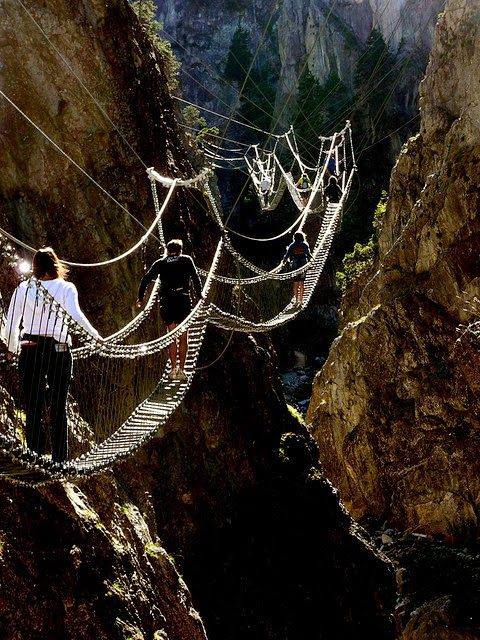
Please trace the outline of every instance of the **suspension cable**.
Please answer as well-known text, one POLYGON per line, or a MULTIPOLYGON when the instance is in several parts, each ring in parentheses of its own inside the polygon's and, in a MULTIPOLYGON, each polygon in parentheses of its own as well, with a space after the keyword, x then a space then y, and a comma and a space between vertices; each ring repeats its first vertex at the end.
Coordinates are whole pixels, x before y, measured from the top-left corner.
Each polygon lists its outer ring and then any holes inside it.
MULTIPOLYGON (((63 263, 69 266, 82 268, 107 266, 115 263, 129 256, 141 247, 151 235, 162 216, 170 200, 177 185, 176 179, 171 183, 171 186, 159 212, 144 235, 131 247, 121 254, 113 258, 104 261, 92 263, 82 263, 69 261, 62 259, 63 263)), ((32 253, 36 253, 36 249, 20 240, 5 230, 0 227, 0 233, 4 235, 12 241, 32 253)))
POLYGON ((74 69, 71 64, 53 42, 28 8, 27 8, 22 0, 16 0, 17 2, 39 30, 60 59, 64 65, 75 78, 103 115, 114 128, 133 154, 134 154, 146 170, 147 166, 139 154, 133 147, 119 128, 110 117, 104 108, 95 97, 74 69))
MULTIPOLYGON (((263 134, 267 134, 269 133, 260 128, 253 125, 248 124, 222 114, 220 114, 208 108, 191 102, 183 98, 177 96, 173 96, 174 99, 182 103, 195 107, 213 115, 255 131, 263 134)), ((223 140, 225 136, 216 136, 223 140)))
POLYGON ((54 148, 70 162, 86 177, 111 200, 126 213, 136 219, 123 204, 122 204, 113 196, 70 156, 47 134, 24 112, 21 108, 17 106, 13 100, 6 95, 4 91, 0 89, 0 94, 16 111, 40 133, 54 148))

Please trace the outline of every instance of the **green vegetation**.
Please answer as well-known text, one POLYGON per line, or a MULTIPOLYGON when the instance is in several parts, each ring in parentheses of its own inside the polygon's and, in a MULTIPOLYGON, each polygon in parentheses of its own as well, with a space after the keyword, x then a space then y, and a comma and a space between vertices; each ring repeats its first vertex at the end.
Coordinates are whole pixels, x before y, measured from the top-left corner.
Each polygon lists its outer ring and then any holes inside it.
POLYGON ((184 124, 191 128, 191 130, 187 132, 187 136, 190 137, 193 143, 197 144, 204 138, 209 138, 209 135, 214 136, 218 136, 220 130, 216 127, 208 127, 205 119, 201 114, 199 110, 194 106, 190 105, 182 109, 182 115, 184 124), (192 130, 198 130, 198 134, 192 130))
POLYGON ((109 595, 113 595, 120 596, 122 599, 126 594, 126 593, 125 589, 122 584, 118 581, 113 581, 115 582, 108 582, 106 583, 107 589, 107 594, 109 595))
POLYGON ((342 262, 343 271, 336 272, 336 285, 343 291, 364 271, 373 263, 376 247, 373 237, 366 244, 355 243, 355 244, 352 252, 346 254, 342 262))
POLYGON ((351 118, 354 134, 354 141, 358 160, 359 178, 357 197, 347 209, 343 222, 341 240, 347 251, 357 242, 366 243, 372 234, 373 222, 373 215, 365 216, 365 212, 373 212, 383 189, 388 183, 393 161, 391 132, 402 126, 406 121, 406 114, 399 112, 396 106, 396 91, 403 78, 409 61, 400 61, 393 56, 381 33, 377 30, 373 29, 366 43, 362 54, 357 64, 354 76, 354 100, 351 118))
POLYGON ((224 72, 224 77, 228 82, 236 84, 239 90, 241 89, 239 115, 248 122, 262 129, 269 130, 272 124, 276 94, 276 89, 278 80, 277 71, 269 61, 259 59, 253 60, 253 50, 251 38, 249 32, 241 27, 238 27, 233 36, 228 54, 224 72))
POLYGON ((299 411, 293 406, 287 403, 287 407, 290 414, 301 426, 305 425, 305 421, 303 417, 299 411))
POLYGON ((188 105, 182 109, 182 115, 184 123, 188 126, 194 128, 200 127, 201 128, 205 128, 207 125, 205 118, 201 115, 200 110, 196 107, 192 105, 188 105))
POLYGON ((365 48, 357 64, 354 76, 355 93, 359 98, 355 113, 358 123, 372 140, 383 134, 392 123, 392 119, 395 114, 392 102, 393 92, 396 87, 400 70, 380 31, 373 29, 366 43, 365 48))
POLYGON ((352 105, 352 95, 336 73, 332 72, 322 86, 307 67, 300 78, 298 98, 293 121, 302 157, 313 163, 317 162, 319 149, 319 145, 314 142, 319 134, 328 135, 332 133, 344 124, 344 115, 352 105))
POLYGON ((161 22, 156 19, 157 8, 155 0, 129 0, 131 6, 151 41, 164 61, 170 90, 177 88, 180 64, 173 51, 170 43, 159 35, 164 27, 161 22))
POLYGON ((373 29, 363 46, 339 20, 334 19, 331 23, 343 36, 345 45, 358 51, 359 55, 351 87, 347 87, 334 69, 322 84, 307 68, 300 78, 297 104, 293 120, 301 155, 309 162, 314 162, 318 159, 319 143, 315 141, 318 134, 329 135, 343 126, 346 119, 351 119, 359 171, 345 212, 338 244, 340 254, 348 254, 347 263, 350 267, 347 271, 353 277, 360 264, 366 264, 374 249, 369 245, 373 229, 373 212, 383 190, 387 186, 393 160, 391 132, 405 124, 409 114, 398 111, 395 93, 412 63, 408 58, 400 58, 392 54, 380 31, 373 29))
POLYGON ((245 81, 246 74, 252 63, 253 58, 253 54, 251 50, 251 40, 248 31, 240 27, 238 27, 233 36, 227 58, 224 74, 225 79, 231 82, 236 82, 241 85, 245 81))
POLYGON ((378 236, 386 209, 387 203, 387 193, 384 191, 374 213, 373 220, 374 233, 366 243, 362 244, 358 242, 355 244, 352 252, 346 254, 342 263, 342 270, 336 273, 336 282, 338 287, 343 291, 364 271, 372 265, 377 252, 378 244, 378 236))
POLYGON ((148 542, 145 546, 145 550, 146 554, 152 557, 157 559, 161 557, 163 554, 162 548, 158 545, 153 542, 148 542))

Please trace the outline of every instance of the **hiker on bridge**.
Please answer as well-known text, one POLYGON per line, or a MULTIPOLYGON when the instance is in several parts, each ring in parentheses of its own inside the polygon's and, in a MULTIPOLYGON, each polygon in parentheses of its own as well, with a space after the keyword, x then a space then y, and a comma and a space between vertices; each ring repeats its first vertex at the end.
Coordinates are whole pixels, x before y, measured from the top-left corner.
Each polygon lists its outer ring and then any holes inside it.
POLYGON ((270 176, 265 174, 262 178, 260 182, 260 191, 263 197, 268 196, 272 189, 272 181, 270 177, 270 176))
POLYGON ((328 203, 338 203, 343 195, 342 190, 340 186, 336 177, 330 175, 328 183, 324 191, 324 195, 328 203))
POLYGON ((298 191, 300 191, 302 200, 305 205, 308 203, 309 195, 310 190, 311 192, 312 185, 308 175, 304 172, 300 177, 296 184, 298 191))
MULTIPOLYGON (((305 234, 301 231, 297 231, 294 235, 293 242, 288 246, 283 259, 283 264, 288 263, 291 270, 294 271, 308 264, 312 257, 309 245, 306 239, 305 234)), ((306 275, 306 270, 294 277, 293 283, 294 307, 301 307, 303 303, 304 291, 304 283, 306 275)))
MULTIPOLYGON (((138 308, 143 305, 145 293, 149 284, 159 277, 161 282, 160 305, 161 316, 167 327, 168 332, 173 330, 186 319, 192 309, 192 304, 190 296, 190 288, 192 284, 198 300, 202 295, 202 284, 195 265, 191 257, 183 254, 183 240, 175 239, 168 242, 166 255, 154 263, 143 277, 139 287, 137 304, 138 308)), ((188 380, 185 370, 185 364, 188 347, 188 330, 182 333, 177 340, 173 341, 168 348, 171 365, 170 379, 184 382, 188 380)))
POLYGON ((33 257, 32 269, 34 277, 21 282, 12 296, 4 328, 4 336, 8 350, 8 359, 12 359, 20 347, 18 366, 22 387, 26 417, 25 434, 28 448, 40 454, 46 453, 46 434, 42 419, 45 407, 49 412, 52 450, 52 460, 60 463, 68 458, 67 398, 72 376, 73 360, 71 352, 71 340, 65 312, 94 338, 101 340, 99 333, 91 324, 79 307, 77 290, 74 284, 66 281, 68 270, 60 261, 52 248, 47 247, 39 250, 33 257), (54 303, 59 303, 61 310, 54 303))

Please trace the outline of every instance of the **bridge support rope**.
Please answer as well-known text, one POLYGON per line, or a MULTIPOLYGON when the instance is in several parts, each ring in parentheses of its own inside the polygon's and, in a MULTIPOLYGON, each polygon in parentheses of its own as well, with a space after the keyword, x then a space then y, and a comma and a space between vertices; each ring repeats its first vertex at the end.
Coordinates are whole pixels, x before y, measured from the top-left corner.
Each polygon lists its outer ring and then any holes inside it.
MULTIPOLYGON (((147 338, 153 327, 145 319, 152 319, 159 293, 159 281, 155 282, 144 310, 118 331, 100 343, 72 319, 39 281, 35 281, 37 295, 48 315, 53 314, 66 328, 61 330, 76 335, 82 344, 71 352, 77 366, 96 367, 100 387, 95 390, 100 399, 110 397, 110 404, 102 412, 97 430, 94 410, 87 421, 82 414, 82 397, 86 392, 80 388, 69 398, 68 418, 90 435, 88 449, 63 462, 54 462, 48 457, 27 449, 18 434, 25 429, 25 418, 11 393, 15 383, 7 380, 4 387, 8 399, 1 412, 12 431, 0 431, 0 474, 20 482, 38 485, 54 481, 91 475, 110 467, 117 461, 130 455, 155 434, 163 434, 170 419, 184 398, 193 380, 199 354, 208 324, 230 331, 249 332, 265 332, 285 324, 308 306, 324 268, 335 232, 340 224, 343 208, 351 186, 355 165, 352 146, 353 167, 347 178, 346 165, 345 136, 341 139, 344 166, 341 170, 336 134, 328 139, 331 143, 322 165, 318 167, 308 200, 295 224, 274 238, 250 238, 261 241, 271 241, 282 237, 295 228, 302 229, 312 210, 316 193, 323 190, 323 182, 329 160, 334 152, 337 175, 341 175, 342 196, 339 203, 329 203, 326 207, 310 263, 292 272, 281 274, 281 264, 269 271, 260 268, 249 261, 233 247, 208 182, 208 169, 189 180, 165 178, 152 169, 148 169, 156 214, 154 222, 140 241, 150 236, 153 228, 157 226, 161 243, 165 242, 161 221, 162 215, 176 187, 183 186, 202 189, 207 199, 212 215, 221 228, 223 237, 216 249, 209 271, 202 271, 205 280, 202 297, 185 320, 172 331, 159 337, 147 338), (214 281, 233 285, 254 284, 272 280, 287 281, 306 271, 304 300, 300 308, 289 304, 272 318, 262 321, 254 321, 226 311, 207 299, 214 281), (188 330, 190 336, 185 370, 189 378, 184 382, 170 380, 168 364, 157 374, 159 354, 188 330), (255 275, 248 278, 221 276, 216 273, 224 249, 255 275), (140 367, 128 384, 134 384, 128 411, 115 407, 115 394, 125 393, 124 363, 128 360, 140 367), (170 189, 162 207, 159 202, 156 187, 157 181, 170 189), (127 337, 144 332, 139 342, 126 344, 127 337), (110 378, 103 376, 107 368, 110 378), (147 380, 142 377, 148 371, 147 380)), ((138 243, 119 257, 103 262, 77 266, 101 266, 115 262, 136 250, 138 243)), ((13 264, 21 259, 8 244, 2 255, 13 264)), ((0 243, 8 239, 17 242, 12 235, 0 232, 0 243)), ((0 324, 5 335, 5 317, 2 310, 0 324)), ((287 178, 282 173, 281 180, 290 188, 287 178)), ((18 241, 22 248, 33 249, 18 241)), ((269 162, 277 161, 273 153, 269 162)))

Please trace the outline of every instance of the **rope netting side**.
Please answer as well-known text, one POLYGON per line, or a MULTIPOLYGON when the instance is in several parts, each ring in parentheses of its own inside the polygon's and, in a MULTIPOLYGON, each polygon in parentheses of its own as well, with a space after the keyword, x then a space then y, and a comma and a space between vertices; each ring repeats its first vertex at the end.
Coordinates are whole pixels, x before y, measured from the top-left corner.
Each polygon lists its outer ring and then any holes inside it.
MULTIPOLYGON (((109 465, 136 448, 165 422, 182 400, 190 384, 209 312, 209 305, 201 301, 193 318, 168 339, 173 339, 189 328, 191 336, 186 369, 190 376, 186 384, 169 381, 166 355, 158 351, 159 341, 151 338, 160 334, 163 327, 155 304, 156 314, 151 314, 151 322, 143 324, 141 336, 140 354, 112 358, 94 338, 73 320, 40 281, 29 277, 23 285, 30 288, 37 319, 40 311, 40 327, 28 328, 23 322, 23 340, 35 340, 30 359, 21 370, 28 347, 23 343, 20 361, 3 359, 2 384, 5 397, 2 407, 1 425, 8 425, 5 433, 0 432, 0 453, 7 455, 7 461, 0 456, 0 472, 19 478, 38 476, 43 481, 71 475, 86 474, 109 465), (62 431, 69 434, 70 451, 76 462, 60 460, 58 455, 52 459, 43 455, 44 451, 55 450, 55 430, 59 431, 58 420, 67 421, 68 427, 62 431), (69 373, 74 355, 68 345, 69 336, 87 343, 88 358, 75 358, 74 377, 69 373), (29 330, 34 334, 39 330, 51 334, 63 349, 57 353, 53 340, 29 336, 29 330), (67 410, 59 419, 56 408, 66 406, 62 394, 68 393, 67 410), (100 450, 102 459, 92 459, 93 453, 100 450), (154 343, 155 348, 148 351, 141 346, 154 343), (34 373, 26 380, 23 372, 27 369, 34 373), (139 421, 139 416, 144 414, 147 407, 150 414, 139 421), (115 436, 121 428, 123 436, 115 436), (31 393, 30 401, 24 393, 31 393)), ((221 241, 212 262, 212 272, 217 263, 221 252, 221 241)), ((212 283, 212 277, 208 277, 202 292, 207 295, 212 283)), ((12 339, 4 331, 3 337, 9 345, 12 339)))
POLYGON ((323 220, 317 243, 312 253, 312 259, 307 268, 307 274, 305 284, 305 293, 302 306, 296 309, 290 302, 279 314, 263 322, 254 322, 240 316, 226 312, 216 306, 213 307, 211 322, 217 326, 228 330, 233 329, 244 332, 265 332, 288 322, 308 305, 324 268, 335 233, 341 221, 344 205, 349 193, 354 173, 353 168, 346 183, 346 188, 339 203, 332 203, 328 205, 326 214, 323 220))

